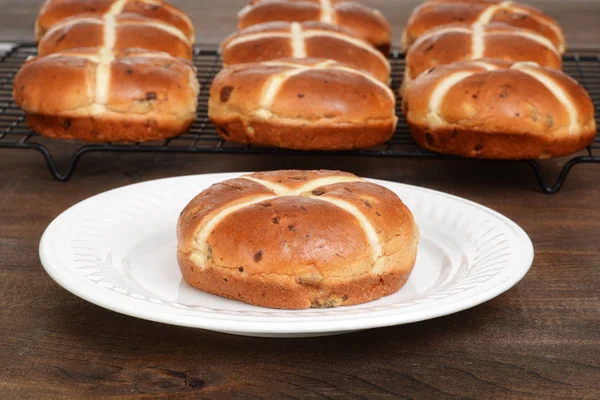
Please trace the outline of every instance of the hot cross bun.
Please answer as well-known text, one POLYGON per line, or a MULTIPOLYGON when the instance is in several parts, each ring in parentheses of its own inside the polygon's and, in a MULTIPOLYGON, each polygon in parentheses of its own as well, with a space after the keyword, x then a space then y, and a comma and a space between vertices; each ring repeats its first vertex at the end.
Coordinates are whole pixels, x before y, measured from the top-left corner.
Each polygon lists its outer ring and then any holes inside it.
POLYGON ((498 59, 515 62, 532 61, 541 66, 562 69, 562 56, 550 40, 535 32, 517 28, 503 23, 494 23, 486 25, 447 25, 431 30, 419 37, 406 53, 406 66, 402 89, 423 72, 433 67, 458 61, 486 58, 498 59))
POLYGON ((394 193, 379 185, 368 182, 352 174, 333 171, 276 171, 245 175, 213 185, 193 199, 181 213, 178 224, 178 261, 184 279, 188 284, 204 291, 259 306, 287 309, 301 309, 313 307, 331 307, 364 303, 397 292, 405 283, 414 267, 419 239, 419 230, 410 211, 394 193))
POLYGON ((46 0, 42 6, 36 27, 40 56, 27 61, 15 77, 13 91, 15 101, 27 114, 26 120, 31 128, 41 134, 49 137, 97 142, 112 141, 147 141, 172 137, 186 131, 194 120, 199 87, 191 60, 193 52, 194 31, 190 21, 181 11, 159 0, 46 0))
POLYGON ((407 87, 403 101, 403 109, 414 137, 421 146, 437 152, 470 157, 502 159, 536 159, 565 155, 578 151, 592 142, 596 134, 593 103, 585 89, 567 75, 557 70, 539 67, 534 63, 512 63, 499 60, 483 59, 472 61, 464 61, 438 67, 422 74, 407 87))
POLYGON ((153 20, 133 14, 122 14, 114 17, 86 16, 77 16, 64 19, 54 24, 38 42, 38 53, 42 56, 69 49, 97 47, 101 48, 108 44, 116 51, 120 51, 131 48, 135 48, 169 53, 173 56, 191 60, 193 53, 193 42, 180 30, 159 20, 153 20))
POLYGON ((365 72, 331 60, 315 59, 283 59, 269 62, 236 65, 226 68, 219 73, 212 83, 209 104, 209 115, 221 136, 230 141, 302 150, 337 150, 366 148, 385 142, 393 134, 397 120, 395 113, 395 97, 389 87, 365 72))
POLYGON ((533 31, 547 38, 558 50, 560 54, 564 53, 566 45, 562 30, 556 21, 536 8, 510 1, 478 0, 430 0, 415 9, 410 18, 403 34, 402 45, 406 51, 419 37, 430 30, 447 24, 458 23, 484 26, 490 23, 497 22, 505 23, 514 27, 533 31))
POLYGON ((91 49, 77 49, 29 59, 14 78, 14 97, 16 102, 27 114, 27 121, 32 129, 45 136, 66 139, 77 139, 94 142, 113 141, 143 141, 160 139, 174 136, 187 130, 195 118, 198 86, 194 68, 191 63, 164 53, 133 50, 116 53, 91 49))
POLYGON ((222 58, 225 65, 266 61, 289 57, 298 58, 325 58, 332 59, 369 72, 378 79, 387 84, 390 77, 390 66, 386 57, 367 42, 343 28, 315 21, 305 22, 274 22, 255 25, 237 32, 229 37, 221 44, 222 58))
POLYGON ((340 26, 348 29, 358 36, 365 39, 385 54, 390 51, 391 33, 389 24, 380 12, 355 1, 343 0, 253 0, 250 4, 240 11, 238 15, 238 28, 242 29, 250 26, 267 22, 280 21, 296 22, 313 21, 318 21, 340 26))
POLYGON ((161 0, 46 0, 43 4, 36 23, 36 37, 38 41, 54 25, 70 17, 100 18, 107 17, 112 21, 117 17, 126 18, 131 15, 135 15, 167 25, 179 30, 189 43, 194 43, 194 28, 189 18, 179 9, 161 0))

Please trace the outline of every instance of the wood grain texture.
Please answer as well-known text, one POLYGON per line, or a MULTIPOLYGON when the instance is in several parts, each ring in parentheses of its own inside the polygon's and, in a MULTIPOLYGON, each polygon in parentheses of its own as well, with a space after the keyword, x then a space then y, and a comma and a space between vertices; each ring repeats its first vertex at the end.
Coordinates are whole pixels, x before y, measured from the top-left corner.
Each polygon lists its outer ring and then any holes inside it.
POLYGON ((525 164, 497 162, 363 159, 336 157, 280 157, 217 155, 206 156, 180 155, 87 155, 70 183, 59 183, 50 178, 41 157, 34 153, 0 151, 3 172, 0 176, 0 300, 0 360, 0 398, 64 397, 177 398, 410 398, 598 398, 600 394, 600 336, 598 314, 600 275, 600 223, 598 167, 578 166, 559 195, 549 196, 537 192, 533 175, 525 164), (494 300, 461 313, 416 324, 367 331, 339 337, 304 339, 257 339, 232 336, 138 320, 94 306, 64 291, 47 276, 38 261, 37 247, 45 226, 66 208, 90 196, 126 184, 175 175, 279 168, 339 168, 364 176, 393 180, 443 190, 483 203, 515 220, 531 235, 537 254, 531 271, 519 285, 494 300))
MULTIPOLYGON (((409 398, 430 399, 463 398, 600 398, 600 204, 600 169, 595 164, 575 167, 562 192, 553 197, 539 193, 532 173, 526 164, 499 162, 377 159, 349 157, 206 155, 86 154, 71 181, 63 184, 52 180, 39 153, 0 150, 0 398, 207 398, 266 399, 307 398, 320 399, 409 398), (363 176, 397 181, 449 192, 485 204, 514 220, 530 234, 537 252, 533 267, 521 283, 496 299, 461 313, 424 322, 333 337, 306 339, 253 339, 159 324, 120 315, 80 300, 55 284, 39 264, 38 244, 45 227, 65 209, 90 196, 131 183, 186 174, 277 169, 283 168, 319 168, 342 169, 363 176)), ((588 0, 554 1, 531 1, 563 22, 571 47, 598 47, 600 2, 588 0)), ((246 1, 222 0, 208 8, 205 1, 174 1, 193 16, 200 41, 217 42, 235 27, 234 13, 246 1)), ((0 32, 5 39, 32 39, 33 20, 40 1, 1 1, 0 32)), ((416 1, 375 0, 367 2, 380 7, 393 23, 396 43, 403 24, 416 1)), ((556 172, 563 160, 546 161, 547 168, 556 172)))

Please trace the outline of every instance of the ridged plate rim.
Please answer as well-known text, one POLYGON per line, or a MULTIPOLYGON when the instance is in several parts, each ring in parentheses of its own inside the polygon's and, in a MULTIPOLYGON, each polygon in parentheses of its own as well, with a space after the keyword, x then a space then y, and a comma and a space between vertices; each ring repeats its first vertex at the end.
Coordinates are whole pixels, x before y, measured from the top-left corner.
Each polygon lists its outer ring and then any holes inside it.
MULTIPOLYGON (((66 255, 57 251, 60 238, 72 226, 82 226, 90 207, 98 209, 98 215, 108 215, 117 208, 115 199, 120 199, 119 206, 128 208, 127 199, 133 196, 147 197, 148 193, 164 192, 166 197, 174 195, 179 187, 191 200, 190 183, 197 189, 192 192, 197 193, 214 182, 233 178, 245 173, 221 173, 167 178, 137 183, 108 191, 89 198, 71 207, 56 218, 45 231, 40 242, 40 259, 47 273, 62 287, 79 297, 104 308, 135 317, 170 324, 252 336, 307 336, 345 332, 417 322, 458 312, 488 301, 510 289, 524 277, 532 264, 534 251, 531 241, 523 229, 504 216, 484 206, 462 198, 434 190, 394 182, 371 179, 369 181, 382 185, 398 193, 404 201, 408 197, 421 214, 426 212, 433 223, 438 218, 449 219, 448 214, 440 211, 441 204, 456 213, 453 223, 462 218, 469 224, 472 219, 476 226, 471 234, 492 235, 499 244, 495 244, 489 256, 484 255, 475 263, 477 275, 472 277, 473 284, 461 291, 452 291, 453 285, 449 284, 449 295, 443 295, 438 299, 425 298, 405 303, 377 306, 365 305, 324 310, 281 311, 254 307, 252 311, 241 311, 217 309, 196 309, 134 293, 122 293, 99 285, 102 279, 95 280, 87 279, 79 271, 88 271, 93 268, 82 268, 65 259, 66 255), (489 259, 494 266, 485 271, 489 259), (470 210, 472 215, 462 215, 463 210, 470 210), (428 203, 432 209, 421 211, 428 203), (481 216, 489 219, 480 224, 481 216), (477 263, 486 265, 479 268, 477 263)), ((424 237, 430 227, 421 228, 424 237)))

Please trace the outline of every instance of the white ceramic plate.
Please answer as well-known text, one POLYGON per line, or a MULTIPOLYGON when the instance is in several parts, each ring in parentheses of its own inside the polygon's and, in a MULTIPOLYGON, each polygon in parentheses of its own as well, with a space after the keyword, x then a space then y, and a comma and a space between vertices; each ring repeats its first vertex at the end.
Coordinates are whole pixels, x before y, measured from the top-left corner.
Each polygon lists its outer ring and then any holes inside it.
POLYGON ((97 195, 68 209, 49 225, 40 242, 40 255, 44 268, 59 284, 72 293, 95 304, 124 314, 155 321, 241 335, 279 337, 294 337, 327 335, 414 322, 454 313, 487 301, 509 289, 525 275, 533 261, 533 247, 526 233, 510 220, 487 208, 460 198, 434 191, 392 182, 372 180, 397 193, 412 211, 421 230, 421 243, 414 271, 407 283, 398 293, 363 305, 325 309, 290 311, 262 308, 208 294, 192 288, 183 282, 176 260, 176 224, 179 213, 194 196, 212 184, 241 175, 229 173, 191 176, 158 180, 128 186, 97 195))

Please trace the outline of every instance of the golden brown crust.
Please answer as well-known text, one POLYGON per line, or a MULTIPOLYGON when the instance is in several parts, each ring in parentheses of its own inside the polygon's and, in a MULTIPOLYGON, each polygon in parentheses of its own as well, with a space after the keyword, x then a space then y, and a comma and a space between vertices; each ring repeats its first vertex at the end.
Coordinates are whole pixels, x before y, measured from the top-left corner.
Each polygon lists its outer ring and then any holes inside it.
POLYGON ((157 119, 145 117, 137 117, 133 115, 123 116, 117 113, 108 113, 107 115, 96 117, 92 116, 86 117, 66 117, 51 115, 30 114, 26 115, 26 122, 31 129, 45 136, 58 139, 73 140, 80 140, 88 142, 143 142, 171 138, 187 131, 193 122, 194 118, 179 121, 172 119, 157 119))
POLYGON ((26 61, 16 75, 14 81, 13 94, 16 104, 27 112, 42 112, 50 114, 60 112, 66 109, 79 109, 92 106, 93 100, 93 94, 96 83, 96 62, 83 57, 74 57, 67 56, 52 58, 32 58, 26 61))
POLYGON ((193 286, 212 293, 266 307, 289 308, 328 307, 363 303, 395 292, 404 284, 414 266, 419 233, 411 213, 394 193, 378 185, 369 183, 351 174, 334 171, 275 171, 249 175, 214 185, 193 199, 183 211, 178 222, 178 259, 184 279, 193 286))
MULTIPOLYGON (((168 53, 172 56, 191 60, 193 53, 192 43, 182 36, 178 35, 177 31, 165 29, 164 23, 160 23, 133 15, 128 15, 124 17, 118 17, 115 22, 115 38, 114 51, 123 51, 130 48, 143 49, 168 53)), ((38 44, 39 55, 42 56, 70 49, 100 47, 104 46, 104 21, 98 17, 73 17, 63 20, 57 24, 42 37, 38 44)))
POLYGON ((532 61, 541 66, 562 69, 562 59, 558 51, 553 44, 540 35, 534 32, 527 32, 502 23, 488 24, 482 31, 468 25, 458 24, 447 25, 430 31, 420 37, 406 53, 406 70, 405 81, 409 82, 428 69, 453 62, 482 58, 490 58, 516 62, 532 61), (477 49, 473 44, 477 39, 481 45, 477 49))
POLYGON ((37 132, 48 137, 99 142, 108 141, 144 141, 168 138, 185 132, 195 119, 196 102, 199 89, 193 65, 182 59, 191 60, 193 52, 194 30, 188 17, 176 8, 159 0, 45 0, 36 23, 36 36, 39 42, 39 56, 26 62, 15 77, 13 93, 17 105, 26 112, 28 124, 37 132))
POLYGON ((281 170, 279 171, 272 171, 256 172, 248 176, 270 183, 281 185, 292 190, 298 190, 304 186, 307 182, 314 181, 318 179, 339 178, 337 179, 357 180, 362 181, 362 179, 351 173, 333 170, 281 170))
POLYGON ((190 260, 189 255, 178 251, 178 260, 184 280, 191 286, 209 293, 258 306, 282 309, 292 309, 325 308, 360 304, 375 300, 395 293, 403 287, 410 275, 410 271, 385 273, 380 275, 368 274, 355 278, 333 279, 315 286, 300 283, 293 277, 285 275, 274 275, 264 276, 260 274, 249 275, 236 269, 225 268, 212 264, 202 271, 190 260))
POLYGON ((582 134, 558 139, 549 135, 540 135, 518 134, 499 132, 484 132, 480 130, 464 128, 440 128, 432 129, 422 125, 410 125, 411 133, 418 144, 422 147, 437 152, 471 158, 496 159, 545 159, 562 156, 574 153, 588 146, 595 139, 596 131, 588 130, 582 134))
POLYGON ((432 29, 445 25, 454 23, 473 24, 479 22, 485 24, 499 22, 505 23, 517 28, 530 30, 543 36, 552 42, 562 55, 565 50, 565 40, 561 29, 557 22, 536 8, 516 3, 510 3, 501 1, 461 0, 430 0, 415 9, 412 14, 403 35, 403 48, 407 50, 422 35, 432 29))
POLYGON ((183 210, 179 218, 177 231, 178 235, 178 245, 181 250, 186 253, 190 253, 194 247, 193 244, 194 236, 204 223, 205 218, 216 213, 226 205, 235 205, 259 196, 271 196, 273 192, 260 184, 246 179, 237 178, 228 180, 212 186, 207 189, 190 201, 183 210))
POLYGON ((318 279, 341 274, 352 264, 352 276, 370 271, 373 263, 368 239, 359 221, 351 214, 335 205, 321 199, 298 196, 287 197, 274 197, 268 201, 269 206, 265 206, 266 201, 259 204, 249 205, 223 219, 212 231, 207 241, 210 251, 210 259, 216 264, 236 268, 242 265, 248 274, 281 274, 318 279), (340 240, 340 232, 344 232, 344 239, 340 240))
MULTIPOLYGON (((36 37, 39 41, 45 33, 54 25, 68 18, 75 16, 97 18, 102 18, 118 0, 46 0, 42 6, 40 13, 36 22, 36 37)), ((136 15, 151 20, 159 21, 179 29, 190 42, 194 43, 194 29, 190 20, 182 11, 171 5, 160 0, 128 0, 124 2, 120 15, 136 15)))
POLYGON ((112 61, 105 72, 110 76, 105 87, 99 88, 98 59, 94 49, 82 49, 75 52, 64 52, 45 57, 39 57, 28 60, 14 78, 14 97, 16 102, 28 115, 27 121, 34 130, 43 135, 58 138, 92 141, 142 141, 170 137, 184 132, 194 121, 198 89, 194 67, 189 63, 166 54, 132 50, 118 54, 116 59, 112 61))
POLYGON ((242 29, 250 26, 267 22, 280 21, 296 22, 317 21, 332 23, 348 29, 358 36, 366 40, 385 54, 390 51, 391 31, 388 21, 377 11, 354 1, 331 1, 332 15, 324 13, 319 0, 256 0, 239 12, 238 19, 238 28, 242 29))
POLYGON ((369 72, 383 82, 388 83, 390 76, 390 68, 389 63, 385 57, 368 43, 348 30, 340 27, 315 21, 307 21, 302 23, 290 22, 273 22, 255 25, 237 32, 225 39, 221 45, 223 62, 225 66, 244 63, 267 61, 283 58, 298 57, 321 58, 332 59, 369 72))
POLYGON ((242 117, 235 117, 231 119, 212 118, 213 123, 217 126, 217 133, 226 140, 237 143, 249 144, 298 150, 317 150, 330 151, 364 149, 384 143, 392 137, 395 127, 395 121, 391 119, 379 122, 372 122, 359 126, 339 124, 337 126, 326 121, 320 124, 308 123, 296 125, 275 122, 255 120, 242 117))
POLYGON ((461 62, 439 67, 420 76, 407 87, 403 108, 415 139, 421 146, 438 152, 469 157, 504 159, 527 159, 546 158, 569 154, 583 148, 593 141, 596 131, 593 103, 584 88, 562 72, 529 64, 487 60, 461 62))
POLYGON ((238 65, 223 69, 212 82, 209 104, 209 116, 224 139, 245 143, 263 144, 287 148, 322 150, 362 148, 385 142, 393 133, 396 123, 395 108, 395 98, 389 88, 368 74, 331 60, 309 59, 285 59, 272 62, 238 65))

